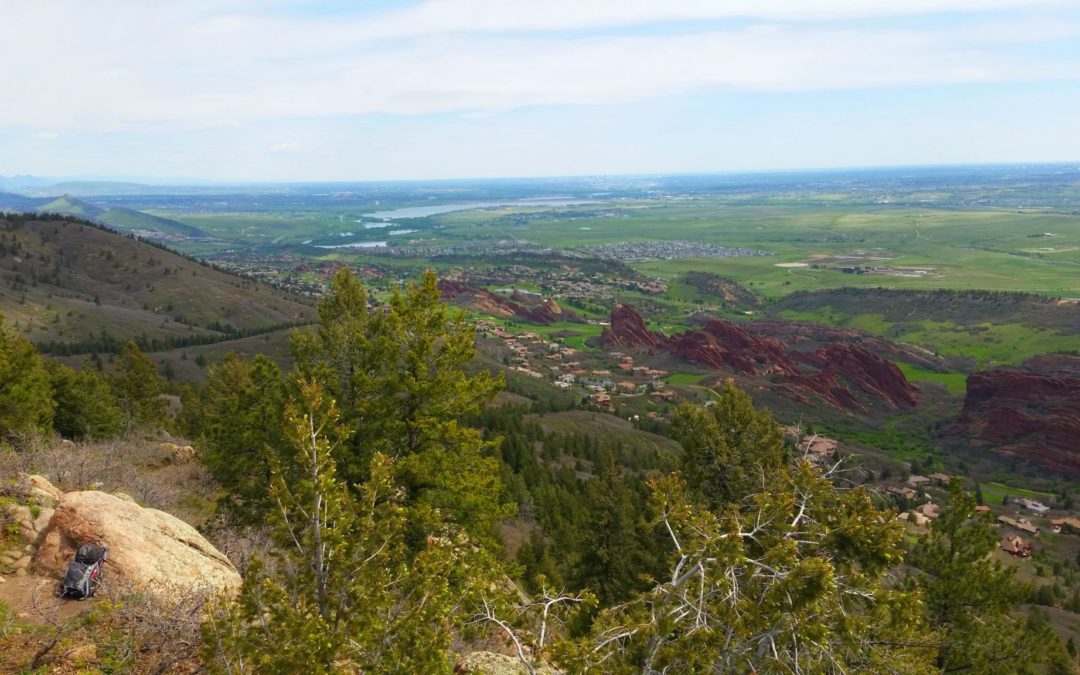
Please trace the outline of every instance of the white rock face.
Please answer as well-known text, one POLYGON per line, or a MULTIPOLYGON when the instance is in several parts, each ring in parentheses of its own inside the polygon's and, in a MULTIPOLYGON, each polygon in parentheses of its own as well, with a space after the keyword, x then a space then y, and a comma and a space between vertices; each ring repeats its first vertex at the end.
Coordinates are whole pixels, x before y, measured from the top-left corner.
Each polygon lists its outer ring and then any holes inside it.
POLYGON ((109 547, 109 558, 105 568, 106 575, 119 578, 152 592, 199 590, 230 593, 241 587, 241 577, 228 559, 188 524, 162 511, 142 508, 137 504, 97 490, 64 493, 59 500, 34 559, 35 570, 43 573, 62 575, 73 558, 75 550, 81 544, 92 543, 109 547))

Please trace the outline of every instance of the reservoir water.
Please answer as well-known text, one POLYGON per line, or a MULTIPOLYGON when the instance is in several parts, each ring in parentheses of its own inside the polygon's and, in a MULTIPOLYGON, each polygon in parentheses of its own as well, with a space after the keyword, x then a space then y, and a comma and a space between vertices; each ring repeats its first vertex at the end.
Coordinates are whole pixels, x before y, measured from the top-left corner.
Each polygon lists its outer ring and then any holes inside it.
MULTIPOLYGON (((366 219, 392 220, 424 217, 457 211, 506 206, 567 206, 584 204, 601 203, 597 200, 556 198, 538 198, 497 201, 479 201, 423 206, 406 207, 392 210, 378 211, 366 214, 355 222, 361 222, 366 219)), ((365 228, 370 229, 387 226, 379 223, 368 223, 365 228)))
POLYGON ((387 247, 387 241, 378 241, 376 242, 356 242, 334 245, 318 245, 317 248, 328 249, 355 248, 372 248, 387 247))

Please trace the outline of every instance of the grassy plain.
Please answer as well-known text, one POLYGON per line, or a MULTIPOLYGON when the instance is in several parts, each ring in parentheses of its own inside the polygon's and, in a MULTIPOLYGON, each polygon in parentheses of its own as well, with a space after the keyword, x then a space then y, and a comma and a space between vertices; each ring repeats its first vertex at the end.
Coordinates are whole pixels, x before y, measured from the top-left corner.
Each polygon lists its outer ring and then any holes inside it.
POLYGON ((562 217, 559 210, 549 211, 543 218, 513 219, 520 208, 454 212, 429 219, 440 227, 439 238, 453 240, 514 237, 554 248, 570 248, 623 241, 684 240, 761 249, 774 254, 770 257, 667 260, 633 263, 639 271, 671 278, 690 270, 711 271, 738 279, 766 297, 778 297, 793 291, 856 285, 927 289, 932 288, 1021 290, 1061 295, 1080 294, 1080 214, 993 210, 937 210, 819 203, 748 205, 715 199, 619 204, 599 210, 603 215, 562 217), (846 257, 858 265, 860 258, 877 258, 880 265, 929 269, 923 277, 845 274, 835 271, 776 267, 781 263, 846 257))
POLYGON ((816 312, 783 310, 778 313, 784 318, 853 328, 925 347, 941 355, 967 360, 981 366, 997 364, 1017 364, 1039 354, 1076 350, 1080 345, 1080 336, 1065 334, 1018 323, 997 324, 985 323, 970 325, 925 319, 892 323, 878 313, 856 314, 826 307, 816 312))
MULTIPOLYGON (((1024 291, 1058 297, 1080 297, 1080 214, 1035 210, 893 206, 888 204, 853 203, 840 193, 803 196, 787 194, 621 201, 564 207, 509 206, 447 213, 421 218, 396 221, 391 227, 366 230, 355 220, 363 213, 355 209, 184 215, 183 221, 238 244, 260 246, 387 239, 399 246, 437 246, 522 241, 557 249, 635 241, 684 240, 767 251, 769 256, 628 261, 639 272, 669 281, 668 293, 647 298, 624 292, 618 299, 638 305, 646 301, 653 306, 648 318, 666 332, 685 329, 687 317, 696 310, 745 319, 679 279, 689 271, 706 271, 733 278, 770 303, 797 291, 812 291, 851 287, 932 290, 936 289, 1024 291), (840 271, 841 266, 886 267, 877 274, 851 274, 840 271), (417 230, 404 236, 388 236, 395 229, 417 230), (802 263, 804 267, 780 267, 789 263, 802 263)), ((887 319, 873 307, 822 308, 807 312, 782 311, 780 316, 860 329, 919 345, 944 355, 965 358, 974 366, 1020 362, 1036 354, 1076 349, 1079 341, 1071 335, 1005 318, 980 326, 914 316, 901 322, 887 319)), ((433 263, 423 258, 392 258, 346 249, 316 251, 308 246, 305 253, 329 260, 372 263, 390 267, 409 277, 433 263)), ((567 342, 579 348, 593 332, 578 326, 560 326, 543 331, 566 329, 567 342)), ((942 382, 955 391, 956 378, 942 382)), ((444 271, 455 263, 435 262, 444 271)))
POLYGON ((904 374, 907 379, 916 383, 931 383, 943 386, 952 394, 964 394, 966 387, 966 374, 956 372, 942 373, 928 370, 911 365, 904 362, 897 362, 896 364, 904 374))
POLYGON ((996 482, 985 482, 979 484, 985 501, 991 504, 1001 504, 1003 497, 1007 496, 1011 498, 1018 497, 1045 500, 1053 499, 1054 495, 1050 493, 1036 491, 1012 486, 996 482))

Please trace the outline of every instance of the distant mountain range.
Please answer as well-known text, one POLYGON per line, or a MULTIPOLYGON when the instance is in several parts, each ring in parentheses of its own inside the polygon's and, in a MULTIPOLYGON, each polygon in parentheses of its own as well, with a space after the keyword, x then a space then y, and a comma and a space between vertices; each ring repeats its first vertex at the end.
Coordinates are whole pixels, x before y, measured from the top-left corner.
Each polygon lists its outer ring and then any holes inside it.
POLYGON ((165 218, 129 208, 119 207, 106 208, 67 194, 54 199, 28 197, 20 194, 8 193, 0 193, 0 211, 53 213, 87 219, 127 233, 156 232, 166 235, 178 235, 190 237, 201 237, 207 235, 200 228, 173 219, 165 218))
POLYGON ((66 194, 37 207, 35 210, 46 213, 56 213, 86 218, 95 218, 106 211, 106 209, 75 198, 66 194))

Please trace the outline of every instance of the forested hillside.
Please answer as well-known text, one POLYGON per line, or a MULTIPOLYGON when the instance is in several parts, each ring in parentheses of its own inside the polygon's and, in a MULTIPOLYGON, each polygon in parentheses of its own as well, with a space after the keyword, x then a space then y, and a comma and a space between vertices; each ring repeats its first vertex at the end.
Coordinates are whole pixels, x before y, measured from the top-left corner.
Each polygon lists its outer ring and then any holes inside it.
MULTIPOLYGON (((236 596, 199 596, 195 579, 176 579, 185 590, 157 600, 132 586, 97 603, 84 619, 35 624, 14 611, 0 627, 0 654, 17 669, 239 673, 454 672, 494 663, 524 672, 923 673, 1073 673, 1076 659, 1044 611, 1027 607, 1033 601, 1068 614, 1067 603, 992 556, 999 541, 989 513, 977 508, 978 488, 954 477, 933 526, 920 532, 907 529, 887 500, 864 484, 854 460, 811 463, 807 449, 788 440, 773 417, 732 384, 712 393, 709 404, 681 403, 657 436, 620 424, 587 424, 588 411, 570 413, 510 396, 493 405, 504 383, 497 373, 467 367, 475 355, 474 328, 441 301, 434 273, 377 302, 349 270, 340 270, 318 308, 318 324, 293 331, 290 372, 264 357, 231 357, 209 367, 204 384, 186 388, 175 417, 166 411, 162 378, 133 342, 124 347, 113 375, 52 365, 9 327, 0 332, 0 421, 5 472, 48 471, 87 455, 128 463, 128 471, 105 475, 88 466, 53 477, 69 490, 121 488, 136 475, 159 476, 182 455, 145 464, 117 454, 166 430, 194 443, 188 495, 154 503, 200 513, 197 524, 245 576, 236 596), (80 442, 56 447, 55 433, 80 442)), ((32 511, 36 492, 11 489, 8 503, 32 511)))
POLYGON ((0 310, 9 326, 48 352, 56 354, 88 354, 94 352, 118 352, 126 340, 135 339, 145 351, 216 342, 304 323, 314 318, 313 308, 297 297, 257 282, 229 274, 156 246, 105 229, 85 221, 56 216, 27 214, 0 218, 0 310))

